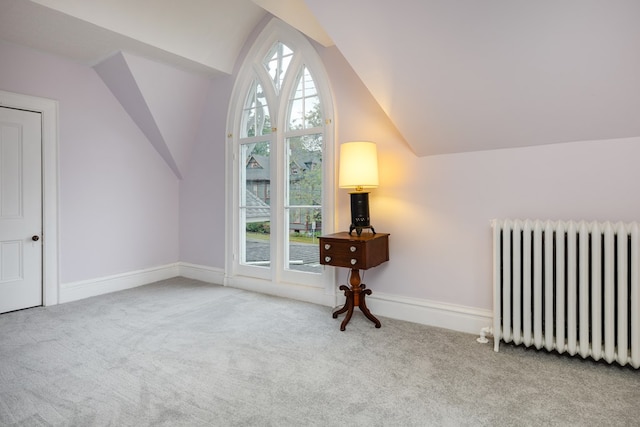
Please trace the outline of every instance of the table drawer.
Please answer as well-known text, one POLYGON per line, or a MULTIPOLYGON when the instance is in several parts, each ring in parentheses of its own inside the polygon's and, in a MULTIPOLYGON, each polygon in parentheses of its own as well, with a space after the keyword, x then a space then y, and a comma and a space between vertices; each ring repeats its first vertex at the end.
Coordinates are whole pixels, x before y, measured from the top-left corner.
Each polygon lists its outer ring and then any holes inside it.
POLYGON ((321 263, 324 264, 343 267, 356 268, 364 268, 364 245, 358 242, 340 241, 325 240, 321 244, 320 257, 321 255, 321 263))
POLYGON ((320 237, 320 263, 333 266, 360 269, 367 269, 378 265, 388 260, 388 235, 381 234, 374 237, 366 238, 342 238, 320 237))

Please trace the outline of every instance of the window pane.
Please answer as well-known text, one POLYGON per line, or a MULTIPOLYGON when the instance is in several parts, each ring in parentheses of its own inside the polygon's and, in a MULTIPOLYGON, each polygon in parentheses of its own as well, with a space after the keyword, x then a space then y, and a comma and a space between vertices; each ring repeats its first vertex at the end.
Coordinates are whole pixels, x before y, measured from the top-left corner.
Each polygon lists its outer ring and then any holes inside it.
POLYGON ((286 138, 288 173, 287 199, 288 241, 288 250, 287 269, 320 273, 318 242, 317 237, 322 233, 322 149, 323 145, 321 133, 286 138))
POLYGON ((301 78, 301 83, 304 88, 304 97, 312 96, 317 94, 315 83, 308 69, 304 66, 301 78))
POLYGON ((305 124, 305 128, 317 127, 322 125, 322 119, 320 111, 320 101, 318 96, 314 96, 305 99, 304 112, 305 124))
POLYGON ((270 261, 270 149, 269 141, 241 145, 241 158, 243 162, 241 186, 240 208, 241 212, 241 229, 244 233, 244 247, 241 262, 250 265, 269 267, 270 261))
POLYGON ((323 121, 320 105, 320 101, 315 84, 311 75, 304 66, 298 77, 295 92, 289 101, 288 120, 287 124, 288 130, 305 129, 321 126, 323 121))
POLYGON ((321 208, 289 208, 289 240, 288 249, 289 257, 286 268, 293 270, 309 272, 320 273, 318 238, 322 233, 322 225, 321 208))
POLYGON ((252 221, 251 218, 259 217, 262 214, 254 212, 252 209, 246 208, 246 214, 247 220, 246 225, 245 242, 244 247, 245 247, 243 263, 248 265, 252 265, 260 267, 270 267, 270 221, 252 221))
POLYGON ((306 67, 303 68, 299 76, 294 95, 294 98, 300 98, 312 96, 317 94, 315 84, 311 75, 306 67))
POLYGON ((276 42, 264 59, 263 64, 272 79, 276 92, 279 92, 281 88, 283 80, 293 55, 293 52, 284 44, 280 42, 276 42))
POLYGON ((288 206, 320 206, 322 199, 322 134, 318 133, 316 134, 304 135, 296 137, 287 138, 289 187, 288 202, 288 206))
POLYGON ((291 130, 299 129, 303 129, 304 123, 304 99, 292 99, 289 104, 289 116, 288 129, 291 130))
POLYGON ((242 114, 241 137, 250 137, 258 135, 263 135, 271 133, 271 122, 265 93, 258 81, 254 81, 247 95, 242 114))
POLYGON ((257 142, 259 143, 241 144, 241 158, 243 159, 244 173, 244 177, 241 189, 241 200, 240 202, 242 207, 251 207, 255 208, 262 207, 268 207, 270 203, 270 149, 269 142, 257 142))

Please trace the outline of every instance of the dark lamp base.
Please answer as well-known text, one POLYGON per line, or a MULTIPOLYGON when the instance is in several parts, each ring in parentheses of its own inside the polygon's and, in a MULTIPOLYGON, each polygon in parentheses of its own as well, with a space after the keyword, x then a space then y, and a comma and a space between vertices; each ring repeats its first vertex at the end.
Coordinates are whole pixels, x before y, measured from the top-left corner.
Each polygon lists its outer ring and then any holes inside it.
POLYGON ((374 235, 375 233, 374 227, 370 225, 369 210, 369 198, 368 200, 369 193, 365 192, 356 192, 350 193, 351 201, 351 223, 349 231, 350 236, 354 229, 359 237, 364 229, 371 229, 374 235))

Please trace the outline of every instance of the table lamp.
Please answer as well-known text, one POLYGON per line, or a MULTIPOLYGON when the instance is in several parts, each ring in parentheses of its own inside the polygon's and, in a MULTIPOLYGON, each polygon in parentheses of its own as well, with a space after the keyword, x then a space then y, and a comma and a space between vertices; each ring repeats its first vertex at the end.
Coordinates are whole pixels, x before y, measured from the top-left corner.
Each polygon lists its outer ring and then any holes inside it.
POLYGON ((376 144, 372 142, 356 141, 358 142, 348 142, 341 144, 340 149, 339 187, 344 188, 355 189, 350 193, 351 203, 351 223, 349 231, 350 236, 354 229, 359 237, 364 229, 371 229, 372 233, 375 234, 374 228, 370 225, 369 208, 369 192, 364 190, 378 187, 378 174, 377 151, 376 144))

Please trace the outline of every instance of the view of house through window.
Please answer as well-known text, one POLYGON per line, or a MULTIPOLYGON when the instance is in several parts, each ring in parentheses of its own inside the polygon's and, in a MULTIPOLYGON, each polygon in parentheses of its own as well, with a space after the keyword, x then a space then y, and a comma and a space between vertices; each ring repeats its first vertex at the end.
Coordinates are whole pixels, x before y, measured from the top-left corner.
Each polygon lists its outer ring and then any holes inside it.
POLYGON ((319 269, 318 237, 322 231, 322 134, 313 134, 287 138, 286 143, 288 169, 287 202, 285 206, 285 217, 289 231, 288 240, 288 268, 306 271, 313 271, 319 269))
POLYGON ((270 175, 269 142, 258 142, 260 143, 243 144, 241 148, 242 158, 247 167, 243 171, 245 175, 243 181, 240 211, 241 218, 244 225, 244 247, 242 263, 260 266, 270 266, 270 219, 271 215, 270 202, 270 175))
POLYGON ((319 268, 318 260, 318 243, 316 239, 322 232, 322 181, 323 133, 317 131, 323 128, 323 116, 319 97, 312 77, 307 67, 302 67, 296 78, 295 88, 288 100, 288 110, 285 137, 286 162, 288 175, 285 208, 285 217, 288 221, 289 236, 288 243, 288 268, 309 271, 319 268), (311 243, 307 240, 311 236, 311 243))

